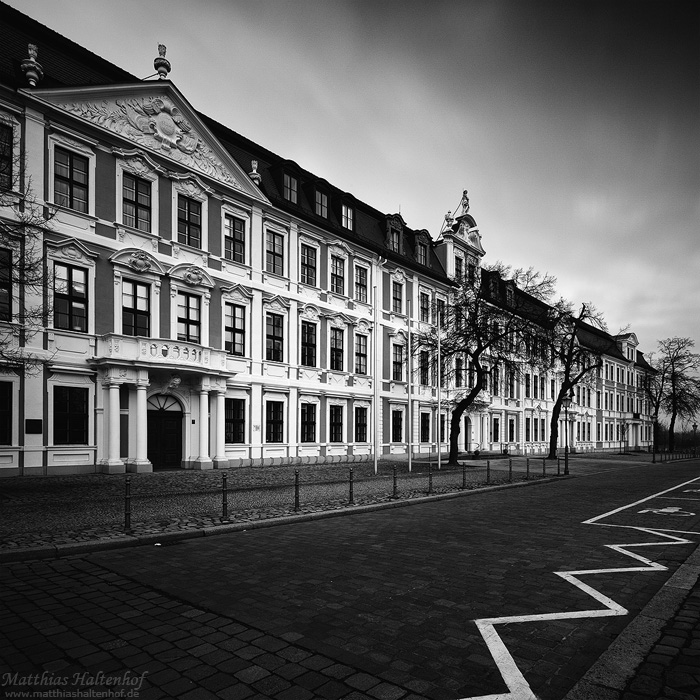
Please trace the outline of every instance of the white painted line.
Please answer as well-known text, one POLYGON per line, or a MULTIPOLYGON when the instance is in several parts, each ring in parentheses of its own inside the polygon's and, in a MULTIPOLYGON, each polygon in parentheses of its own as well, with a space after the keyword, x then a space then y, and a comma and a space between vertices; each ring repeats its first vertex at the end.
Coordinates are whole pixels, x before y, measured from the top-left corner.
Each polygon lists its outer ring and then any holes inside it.
MULTIPOLYGON (((624 567, 552 572, 602 604, 602 608, 579 611, 563 611, 538 614, 479 619, 474 621, 495 661, 509 692, 492 695, 464 698, 460 700, 538 700, 495 628, 498 625, 571 619, 592 618, 628 615, 628 610, 590 585, 583 583, 578 577, 588 575, 615 573, 653 572, 667 570, 666 566, 630 550, 641 547, 668 546, 687 544, 692 541, 669 533, 678 531, 661 530, 654 528, 597 522, 604 518, 647 501, 698 480, 698 478, 588 520, 582 524, 596 524, 600 526, 631 529, 663 540, 604 545, 610 549, 640 562, 643 566, 624 567)), ((700 533, 689 532, 684 534, 696 535, 700 533)))
POLYGON ((692 501, 700 501, 700 498, 683 497, 661 496, 659 498, 675 500, 692 501))

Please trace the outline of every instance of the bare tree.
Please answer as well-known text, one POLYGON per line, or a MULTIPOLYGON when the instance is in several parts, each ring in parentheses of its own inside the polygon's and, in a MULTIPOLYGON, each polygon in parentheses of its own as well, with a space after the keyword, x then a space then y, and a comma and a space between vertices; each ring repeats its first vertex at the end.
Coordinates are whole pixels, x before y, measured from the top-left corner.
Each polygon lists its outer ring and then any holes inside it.
POLYGON ((691 338, 672 337, 658 342, 658 361, 657 372, 663 372, 663 390, 661 394, 661 408, 669 417, 669 451, 673 452, 675 447, 675 426, 677 419, 693 419, 700 410, 700 355, 691 351, 695 344, 691 338))
POLYGON ((616 342, 605 333, 606 327, 602 316, 591 303, 583 303, 577 313, 572 304, 562 300, 555 306, 557 319, 549 336, 552 363, 550 369, 559 375, 559 390, 552 408, 548 459, 556 458, 559 433, 559 420, 564 400, 572 396, 574 388, 590 379, 594 371, 602 365, 602 355, 611 351, 616 342))
POLYGON ((668 378, 667 360, 662 356, 657 357, 652 353, 648 358, 648 362, 652 370, 645 373, 643 388, 644 394, 649 403, 653 419, 652 454, 652 461, 656 462, 656 455, 660 443, 661 427, 659 417, 663 407, 663 400, 666 393, 666 385, 668 378))
POLYGON ((43 253, 43 232, 48 229, 54 214, 37 199, 32 188, 31 179, 25 176, 23 162, 13 136, 13 130, 6 125, 0 125, 0 364, 29 371, 38 368, 45 359, 40 353, 32 352, 27 349, 28 342, 36 332, 45 326, 47 315, 50 311, 45 291, 47 287, 47 274, 43 253))
POLYGON ((454 395, 451 414, 449 464, 457 464, 461 418, 468 409, 475 405, 481 392, 486 392, 491 381, 501 374, 513 381, 520 376, 525 364, 539 363, 541 359, 537 352, 533 352, 533 341, 552 321, 552 309, 547 302, 554 292, 555 278, 529 269, 512 269, 500 263, 496 263, 460 280, 460 286, 453 290, 447 303, 438 306, 437 313, 439 320, 436 328, 416 337, 416 346, 431 351, 434 367, 437 362, 438 335, 441 355, 441 378, 458 379, 465 371, 469 377, 468 386, 454 395))

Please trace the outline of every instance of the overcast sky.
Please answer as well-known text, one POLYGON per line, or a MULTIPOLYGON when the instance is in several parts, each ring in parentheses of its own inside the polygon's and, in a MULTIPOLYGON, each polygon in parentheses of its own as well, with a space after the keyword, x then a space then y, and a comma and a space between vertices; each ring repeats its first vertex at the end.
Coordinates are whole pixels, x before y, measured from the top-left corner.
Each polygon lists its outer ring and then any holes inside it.
POLYGON ((489 261, 534 268, 557 276, 559 294, 576 303, 592 301, 604 315, 611 333, 626 327, 637 334, 643 351, 654 351, 658 339, 687 335, 700 343, 700 2, 496 0, 169 0, 163 3, 134 0, 12 0, 8 3, 139 77, 151 76, 158 43, 166 44, 172 80, 194 107, 280 155, 288 158, 386 213, 400 212, 409 226, 439 234, 446 210, 455 210, 466 188, 489 261))

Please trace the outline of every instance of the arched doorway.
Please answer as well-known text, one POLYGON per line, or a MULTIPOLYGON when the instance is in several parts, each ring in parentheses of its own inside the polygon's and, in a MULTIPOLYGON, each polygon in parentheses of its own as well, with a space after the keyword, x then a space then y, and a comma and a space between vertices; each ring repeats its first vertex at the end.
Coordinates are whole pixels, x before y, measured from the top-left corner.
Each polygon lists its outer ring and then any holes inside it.
POLYGON ((148 457, 154 469, 180 468, 182 458, 182 429, 183 415, 180 403, 173 396, 161 395, 152 395, 147 402, 147 429, 148 433, 147 446, 148 457))

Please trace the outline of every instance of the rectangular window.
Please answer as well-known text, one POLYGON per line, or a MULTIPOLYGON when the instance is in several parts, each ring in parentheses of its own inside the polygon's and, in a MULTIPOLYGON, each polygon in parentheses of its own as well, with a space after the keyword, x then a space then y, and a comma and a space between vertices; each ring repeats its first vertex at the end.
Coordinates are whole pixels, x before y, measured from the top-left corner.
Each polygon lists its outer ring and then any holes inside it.
POLYGON ((444 324, 445 320, 445 301, 441 299, 438 299, 437 304, 437 323, 441 328, 444 324))
POLYGON ((531 440, 531 419, 530 417, 526 417, 525 422, 525 442, 530 442, 531 440))
POLYGON ((88 400, 89 394, 87 388, 68 387, 55 385, 53 391, 53 410, 54 444, 59 445, 73 444, 78 445, 88 445, 88 400))
POLYGON ((355 374, 367 375, 367 336, 359 334, 355 336, 355 374))
POLYGON ((344 442, 343 433, 343 406, 331 405, 329 411, 329 442, 344 442))
POLYGON ((343 227, 349 230, 353 230, 353 221, 354 213, 352 208, 345 204, 343 204, 342 207, 342 213, 341 211, 342 218, 341 222, 343 227))
POLYGON ((302 403, 301 408, 300 443, 311 443, 316 442, 316 404, 302 403))
POLYGON ((0 123, 0 191, 8 191, 13 189, 13 129, 9 124, 0 123))
POLYGON ((492 442, 500 442, 500 422, 499 418, 494 417, 492 425, 492 442))
POLYGON ((533 421, 534 435, 534 441, 538 441, 539 440, 538 433, 538 419, 534 417, 533 421))
POLYGON ((177 339, 188 342, 199 343, 201 338, 201 298, 197 295, 182 292, 178 292, 177 299, 177 339))
POLYGON ((539 381, 540 387, 540 397, 545 400, 545 388, 546 378, 543 376, 541 376, 539 381))
POLYGON ((425 443, 430 442, 430 423, 431 415, 428 413, 421 413, 420 418, 420 442, 425 443))
POLYGON ((403 359, 403 346, 394 344, 392 351, 392 379, 396 381, 403 381, 403 368, 404 364, 403 359))
POLYGON ((316 333, 317 329, 316 324, 302 320, 301 329, 301 366, 316 367, 316 333))
POLYGON ((266 234, 266 271, 281 276, 284 274, 284 235, 268 230, 266 234))
POLYGON ((178 216, 177 220, 178 230, 178 242, 182 244, 191 246, 197 248, 201 248, 202 236, 202 206, 200 202, 182 195, 178 195, 178 216))
POLYGON ((54 155, 54 200, 56 204, 73 209, 80 212, 87 213, 88 209, 88 159, 62 148, 56 147, 54 155))
POLYGON ((278 314, 268 313, 266 317, 266 360, 272 361, 283 362, 283 325, 284 317, 278 314))
POLYGON ((87 332, 87 317, 88 309, 87 286, 87 270, 62 264, 54 264, 54 328, 83 332, 87 332))
POLYGON ((461 280, 463 276, 463 259, 460 257, 455 257, 455 277, 457 280, 461 280))
POLYGON ((537 375, 534 375, 533 380, 533 398, 537 399, 538 398, 539 398, 538 394, 539 384, 539 379, 537 375))
POLYGON ((317 251, 315 247, 302 244, 301 246, 300 259, 300 279, 301 283, 311 286, 316 286, 316 271, 317 251))
POLYGON ((226 352, 232 355, 241 356, 245 356, 245 307, 239 305, 225 304, 224 313, 224 326, 225 348, 226 352))
POLYGON ((5 321, 10 321, 12 317, 12 254, 10 250, 0 249, 0 320, 5 321))
POLYGON ((429 323, 430 319, 430 298, 428 294, 421 292, 419 295, 419 317, 421 322, 429 323))
POLYGON ((150 286, 129 280, 123 280, 122 285, 122 333, 126 335, 150 337, 150 286))
POLYGON ((547 419, 541 418, 540 420, 541 434, 540 432, 541 438, 541 440, 545 440, 545 420, 547 419))
POLYGON ((344 266, 345 262, 344 259, 336 256, 331 256, 331 292, 337 294, 343 295, 345 287, 344 266))
POLYGON ((509 419, 508 426, 508 438, 509 442, 514 442, 515 440, 515 422, 513 419, 509 419))
POLYGON ((401 315, 403 307, 403 285, 398 282, 392 282, 392 311, 401 315))
POLYGON ((328 217, 328 198, 326 194, 316 190, 315 197, 315 213, 319 216, 326 218, 328 217))
POLYGON ((389 246, 392 251, 396 252, 400 252, 400 233, 396 228, 391 228, 389 236, 389 246))
POLYGON ((11 382, 0 382, 0 445, 8 445, 12 444, 12 427, 13 411, 12 390, 13 386, 11 382))
POLYGON ((330 370, 343 371, 344 361, 343 363, 344 349, 344 333, 343 329, 331 328, 330 345, 330 370))
POLYGON ((420 384, 426 386, 429 384, 429 351, 420 351, 420 363, 419 368, 420 380, 420 384))
POLYGON ((245 399, 229 398, 225 398, 225 442, 228 444, 236 444, 245 443, 245 399))
POLYGON ((440 428, 440 443, 444 443, 445 441, 445 436, 446 432, 445 429, 446 425, 445 416, 444 414, 441 414, 439 418, 440 428))
POLYGON ((368 411, 366 407, 355 407, 355 442, 366 442, 368 433, 367 430, 367 425, 368 411))
POLYGON ((241 219, 227 214, 224 218, 224 259, 239 263, 245 264, 245 222, 241 219))
POLYGON ((555 381, 556 380, 552 379, 550 381, 550 397, 553 401, 556 398, 555 393, 556 395, 556 390, 555 381))
POLYGON ((420 243, 417 246, 417 260, 419 264, 426 265, 427 263, 427 253, 428 249, 426 244, 420 243))
POLYGON ((365 303, 367 302, 367 291, 368 287, 367 276, 367 269, 362 267, 355 267, 355 299, 360 302, 365 303))
POLYGON ((400 410, 392 410, 392 442, 403 442, 403 412, 400 410))
POLYGON ((266 443, 282 443, 284 432, 284 403, 276 401, 266 401, 266 443))
POLYGON ((455 386, 458 388, 462 388, 464 381, 464 360, 460 357, 455 358, 455 386))
POLYGON ((298 184, 297 179, 289 175, 285 174, 284 176, 283 191, 283 195, 286 200, 293 203, 297 203, 297 194, 298 184))
POLYGON ((530 398, 531 396, 531 377, 530 373, 526 373, 525 376, 525 390, 524 388, 526 398, 530 398))
POLYGON ((144 231, 151 231, 151 184, 150 182, 124 172, 123 177, 123 224, 144 231))

